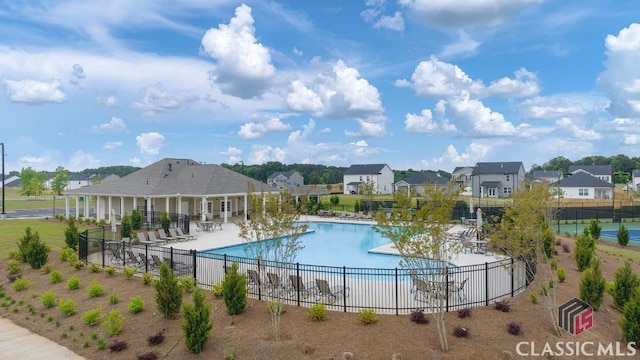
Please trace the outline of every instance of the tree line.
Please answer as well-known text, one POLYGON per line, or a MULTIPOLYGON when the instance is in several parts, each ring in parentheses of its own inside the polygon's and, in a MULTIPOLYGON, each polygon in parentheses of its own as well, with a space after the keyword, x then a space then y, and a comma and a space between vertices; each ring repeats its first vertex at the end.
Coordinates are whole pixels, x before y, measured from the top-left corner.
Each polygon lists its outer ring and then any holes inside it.
POLYGON ((621 154, 620 154, 609 157, 599 156, 587 156, 575 161, 572 161, 563 156, 556 157, 548 161, 541 165, 533 164, 530 170, 530 172, 541 170, 559 170, 563 173, 567 173, 570 166, 575 165, 611 165, 614 174, 614 181, 617 183, 627 183, 632 177, 633 169, 640 169, 640 157, 631 157, 621 154))

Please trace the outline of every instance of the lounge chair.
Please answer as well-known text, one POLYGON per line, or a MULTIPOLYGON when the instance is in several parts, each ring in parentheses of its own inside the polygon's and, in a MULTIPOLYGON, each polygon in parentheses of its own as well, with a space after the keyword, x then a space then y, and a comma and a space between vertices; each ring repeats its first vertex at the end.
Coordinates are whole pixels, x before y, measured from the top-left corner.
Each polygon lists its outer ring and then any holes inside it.
POLYGON ((276 273, 267 272, 267 277, 269 282, 268 287, 268 291, 271 293, 280 292, 280 296, 284 293, 285 287, 281 280, 280 276, 276 273))
POLYGON ((172 268, 174 270, 174 274, 178 276, 185 275, 192 273, 193 267, 189 264, 186 263, 182 261, 176 260, 171 261, 171 259, 169 258, 164 257, 163 260, 169 264, 172 268))
POLYGON ((337 286, 330 286, 326 280, 320 279, 316 279, 317 291, 316 298, 317 302, 321 297, 326 297, 332 305, 338 298, 338 296, 343 297, 349 296, 349 291, 350 291, 349 287, 337 286))
POLYGON ((143 253, 139 252, 138 255, 138 256, 140 260, 144 267, 144 264, 148 265, 148 268, 152 270, 155 269, 156 265, 153 261, 152 259, 147 258, 147 256, 143 253))
POLYGON ((311 287, 311 288, 306 287, 300 276, 294 275, 290 275, 289 277, 291 284, 291 289, 294 294, 300 294, 300 295, 303 299, 307 299, 308 298, 310 294, 314 292, 315 287, 311 287))
POLYGON ((171 236, 167 236, 163 228, 159 228, 158 231, 159 239, 160 239, 167 242, 177 241, 180 240, 171 236))
POLYGON ((458 299, 461 303, 462 302, 466 300, 466 294, 464 288, 469 278, 465 278, 462 282, 454 282, 450 283, 449 290, 449 295, 454 294, 458 294, 458 299))
POLYGON ((182 229, 178 227, 179 228, 175 228, 176 232, 178 236, 184 237, 188 240, 194 240, 198 238, 198 234, 187 234, 183 233, 182 229))
POLYGON ((124 264, 124 260, 121 254, 119 249, 111 249, 110 262, 114 265, 121 266, 124 264))
POLYGON ((152 230, 147 232, 148 238, 149 236, 149 241, 155 244, 162 245, 160 244, 164 244, 168 241, 156 237, 156 235, 155 231, 152 230))
POLYGON ((247 269, 247 283, 249 287, 257 288, 261 288, 262 284, 259 275, 257 271, 252 269, 247 269))
POLYGON ((177 232, 175 228, 169 228, 169 232, 171 237, 176 239, 179 241, 184 241, 188 240, 188 237, 186 236, 180 236, 177 232))
POLYGON ((152 255, 151 256, 152 260, 155 268, 160 268, 161 264, 162 266, 162 260, 158 257, 159 256, 154 254, 152 255))
POLYGON ((141 263, 140 259, 138 258, 132 250, 127 250, 126 253, 128 257, 129 261, 129 263, 134 265, 139 269, 144 268, 145 263, 141 263))

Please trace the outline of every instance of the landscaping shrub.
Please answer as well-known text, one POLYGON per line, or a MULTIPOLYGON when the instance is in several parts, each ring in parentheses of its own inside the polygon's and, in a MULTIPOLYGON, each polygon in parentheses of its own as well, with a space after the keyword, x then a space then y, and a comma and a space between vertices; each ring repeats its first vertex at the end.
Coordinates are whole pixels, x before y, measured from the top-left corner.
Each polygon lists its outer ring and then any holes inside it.
POLYGON ((368 309, 363 309, 359 310, 358 319, 361 323, 366 324, 372 324, 377 322, 378 318, 376 314, 374 309, 370 308, 368 309))
POLYGON ((39 235, 38 232, 32 233, 31 228, 32 227, 26 226, 24 237, 20 238, 17 244, 18 250, 17 256, 19 257, 19 260, 26 261, 26 254, 31 244, 35 239, 39 239, 39 235))
POLYGON ((113 276, 116 272, 116 268, 113 266, 109 266, 105 268, 105 272, 110 276, 113 276))
POLYGON ((84 313, 81 317, 85 324, 90 325, 88 326, 93 326, 97 325, 100 319, 101 315, 101 311, 102 309, 100 305, 98 305, 95 309, 89 310, 84 313))
POLYGON ((151 345, 157 345, 161 344, 164 340, 164 329, 157 333, 148 337, 147 340, 148 344, 151 345))
POLYGON ((84 261, 77 259, 72 262, 71 261, 71 266, 78 270, 82 268, 86 265, 84 261))
POLYGON ((90 284, 87 289, 87 292, 89 296, 93 298, 98 297, 102 295, 104 291, 104 287, 95 280, 92 280, 90 284))
POLYGON ((77 312, 76 308, 76 304, 72 299, 69 299, 65 300, 59 300, 58 305, 58 310, 68 317, 73 315, 77 312))
POLYGON ((90 266, 90 271, 94 273, 98 273, 102 270, 101 269, 100 265, 96 263, 92 263, 90 266))
POLYGON ((12 275, 19 274, 22 270, 22 269, 18 261, 14 259, 10 259, 7 263, 7 269, 10 275, 12 275))
POLYGON ((169 233, 169 229, 171 224, 171 220, 166 211, 162 213, 160 220, 161 227, 167 235, 169 233))
POLYGON ((188 276, 183 276, 178 278, 178 282, 181 289, 185 292, 190 293, 194 291, 196 287, 196 279, 191 276, 186 275, 188 276))
POLYGON ((549 261, 550 268, 553 270, 556 270, 558 265, 558 260, 555 258, 554 258, 549 261))
POLYGON ((112 293, 110 294, 109 295, 109 301, 111 305, 113 305, 117 304, 119 300, 117 295, 113 293, 112 293))
POLYGON ((242 313, 246 309, 247 295, 247 283, 246 276, 238 273, 238 263, 233 263, 224 277, 222 284, 222 288, 223 298, 228 314, 235 315, 242 313))
POLYGON ((513 335, 518 335, 522 334, 521 325, 515 322, 510 322, 507 326, 507 332, 513 335))
POLYGON ((595 251, 595 241, 591 236, 586 227, 584 231, 577 239, 575 247, 574 256, 578 270, 581 272, 588 268, 594 255, 595 251))
POLYGON ((141 312, 144 308, 144 302, 140 296, 133 296, 135 297, 131 297, 128 306, 130 312, 135 314, 141 312))
POLYGON ((317 303, 313 305, 308 309, 308 313, 312 321, 322 321, 326 319, 326 306, 321 303, 317 303))
POLYGON ((596 241, 600 238, 601 232, 601 227, 598 222, 597 220, 593 219, 590 221, 590 225, 585 229, 588 229, 589 233, 594 240, 596 241))
POLYGON ((67 282, 67 286, 70 290, 74 290, 79 289, 80 285, 80 281, 78 277, 74 276, 70 278, 69 278, 67 282))
POLYGON ((562 244, 563 251, 566 253, 570 253, 570 248, 568 244, 562 244))
POLYGON ((65 239, 65 243, 67 247, 73 249, 77 249, 79 244, 79 234, 75 219, 74 217, 69 217, 67 220, 67 226, 64 231, 65 239))
POLYGON ((116 340, 109 346, 109 350, 113 352, 118 352, 123 350, 127 348, 127 343, 124 341, 120 340, 116 340))
POLYGON ((582 273, 579 286, 580 290, 580 298, 591 306, 595 312, 598 310, 602 304, 604 296, 606 280, 600 267, 600 262, 598 258, 594 258, 592 261, 591 266, 582 273))
POLYGON ((159 278, 155 283, 155 287, 156 293, 155 297, 156 301, 156 305, 165 318, 169 318, 179 312, 182 299, 182 292, 177 280, 174 276, 173 272, 167 263, 163 262, 160 267, 159 272, 159 278))
POLYGON ((38 232, 37 231, 31 235, 33 237, 29 240, 25 251, 22 255, 23 260, 27 262, 33 269, 40 269, 48 260, 48 254, 50 250, 48 246, 44 242, 40 241, 38 232))
POLYGON ((615 306, 620 310, 623 310, 625 304, 640 286, 640 280, 636 274, 634 273, 630 262, 625 261, 624 265, 616 270, 614 274, 614 284, 611 290, 611 294, 613 298, 615 306))
POLYGON ((55 306, 56 304, 56 294, 53 290, 49 290, 41 294, 40 299, 42 303, 45 308, 51 308, 55 306))
POLYGON ((65 246, 60 251, 60 260, 64 262, 68 262, 71 263, 78 259, 74 248, 70 248, 65 246))
POLYGON ((108 335, 113 336, 119 334, 121 330, 124 319, 123 315, 121 314, 119 310, 111 310, 104 321, 103 320, 102 325, 108 335))
POLYGON ((54 283, 59 283, 63 281, 63 277, 61 272, 56 270, 55 270, 51 272, 49 278, 50 278, 50 282, 56 284, 54 283))
POLYGON ((469 308, 464 308, 458 310, 457 314, 459 318, 463 318, 470 317, 471 315, 471 309, 469 308))
POLYGON ((193 294, 193 305, 188 304, 184 304, 183 309, 183 314, 184 320, 182 327, 185 340, 185 344, 188 350, 193 353, 201 353, 210 336, 210 332, 212 325, 210 318, 210 305, 205 302, 205 297, 201 289, 196 288, 193 294))
POLYGON ((544 296, 548 296, 549 292, 546 284, 544 283, 540 283, 540 289, 539 291, 540 295, 544 296))
POLYGON ((455 327, 453 331, 453 335, 459 338, 465 337, 464 338, 470 337, 469 336, 469 328, 467 327, 461 326, 459 325, 455 327))
POLYGON ((143 273, 142 276, 142 281, 143 285, 148 285, 152 284, 153 280, 153 274, 149 273, 143 273))
POLYGON ((425 314, 423 309, 416 309, 412 311, 410 316, 410 320, 418 324, 428 324, 429 320, 425 314))
POLYGON ((223 293, 222 283, 213 283, 212 286, 212 295, 217 298, 222 297, 223 293))
POLYGON ((504 299, 495 303, 495 309, 504 312, 509 312, 511 308, 511 307, 510 303, 508 299, 504 299))
POLYGON ((46 274, 50 274, 53 269, 53 265, 50 263, 48 262, 42 266, 41 271, 42 273, 46 274))
POLYGON ((565 282, 566 278, 566 272, 564 268, 559 268, 557 271, 557 272, 558 281, 561 283, 565 282))
POLYGON ((628 244, 629 240, 629 233, 625 226, 621 224, 617 234, 617 240, 618 244, 622 246, 626 246, 628 244))
POLYGON ((141 227, 143 222, 143 218, 141 212, 137 210, 133 209, 131 216, 131 226, 133 230, 139 230, 141 227))
POLYGON ((532 292, 531 294, 530 292, 530 299, 531 303, 536 304, 538 303, 538 298, 536 293, 532 292))
POLYGON ((132 266, 124 266, 122 269, 126 279, 128 280, 132 278, 136 273, 137 271, 136 267, 132 266))
POLYGON ((626 303, 623 310, 623 315, 619 322, 622 331, 623 339, 627 342, 636 342, 636 349, 640 343, 640 290, 636 290, 633 295, 626 303))
POLYGON ((131 238, 133 227, 132 229, 132 224, 130 216, 126 213, 122 216, 121 223, 121 228, 120 233, 122 238, 131 238))
POLYGON ((546 259, 550 259, 553 255, 553 249, 555 241, 555 236, 554 231, 548 228, 548 224, 545 222, 542 224, 547 227, 542 233, 542 253, 546 259))
POLYGON ((27 289, 31 287, 33 285, 32 284, 28 279, 24 277, 20 277, 20 278, 15 279, 12 284, 12 289, 16 291, 22 291, 27 289))

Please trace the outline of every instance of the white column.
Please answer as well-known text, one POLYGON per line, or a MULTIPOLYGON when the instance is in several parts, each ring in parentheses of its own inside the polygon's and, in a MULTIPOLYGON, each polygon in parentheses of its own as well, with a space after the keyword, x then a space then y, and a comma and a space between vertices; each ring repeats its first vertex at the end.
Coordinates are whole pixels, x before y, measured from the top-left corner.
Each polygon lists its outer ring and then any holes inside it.
MULTIPOLYGON (((147 198, 147 209, 146 207, 147 212, 147 216, 148 218, 152 210, 152 198, 147 198)), ((150 219, 147 219, 147 223, 148 221, 150 219)))
POLYGON ((85 219, 88 218, 89 212, 89 202, 90 202, 87 194, 84 194, 83 199, 83 214, 85 219))
POLYGON ((180 214, 182 213, 182 209, 181 198, 180 194, 177 194, 176 198, 177 206, 177 213, 180 214))
POLYGON ((120 197, 120 216, 122 217, 124 214, 124 197, 120 197))
POLYGON ((69 218, 69 200, 69 196, 67 195, 65 195, 65 218, 69 218))
POLYGON ((247 219, 248 203, 248 197, 246 193, 244 196, 244 220, 246 223, 247 219))
POLYGON ((133 208, 132 211, 137 209, 137 197, 134 196, 133 199, 133 206, 132 204, 133 208))
POLYGON ((79 217, 79 195, 76 195, 75 200, 75 216, 77 220, 79 217))
POLYGON ((98 194, 96 197, 95 206, 96 217, 96 221, 99 221, 100 219, 100 202, 101 198, 98 194))
POLYGON ((228 197, 226 194, 224 197, 224 223, 226 224, 228 221, 228 204, 228 197))
POLYGON ((201 217, 202 221, 206 221, 206 210, 207 204, 206 197, 202 197, 201 202, 201 217))
POLYGON ((111 224, 113 221, 113 219, 111 219, 112 209, 113 209, 112 196, 109 196, 108 199, 108 212, 105 212, 105 214, 109 213, 109 223, 111 224))

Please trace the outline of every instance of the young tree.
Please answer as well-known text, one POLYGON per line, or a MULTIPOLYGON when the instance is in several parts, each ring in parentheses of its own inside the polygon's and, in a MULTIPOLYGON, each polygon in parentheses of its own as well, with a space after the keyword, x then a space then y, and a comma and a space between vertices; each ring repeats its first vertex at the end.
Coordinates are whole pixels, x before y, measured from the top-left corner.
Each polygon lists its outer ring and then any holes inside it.
POLYGON ((602 304, 604 297, 606 282, 605 278, 600 267, 600 260, 595 257, 591 261, 591 265, 582 273, 579 286, 580 290, 580 298, 591 306, 595 312, 598 310, 602 304))
MULTIPOLYGON (((447 241, 450 221, 454 206, 458 196, 457 189, 452 181, 449 186, 439 187, 426 183, 424 184, 425 192, 421 207, 414 212, 410 211, 411 207, 411 198, 403 192, 396 193, 394 206, 390 217, 380 211, 375 215, 375 219, 378 223, 374 230, 392 241, 402 258, 401 266, 406 268, 428 283, 437 283, 448 277, 448 269, 445 264, 461 251, 461 243, 447 241)), ((446 295, 427 299, 434 310, 433 314, 436 321, 441 348, 445 353, 449 348, 444 316, 446 311, 446 295)))
POLYGON ((138 230, 142 227, 142 223, 143 221, 141 212, 135 209, 134 209, 130 217, 131 221, 131 225, 133 230, 138 230))
POLYGON ((628 244, 629 240, 629 233, 624 224, 621 224, 617 234, 617 240, 618 244, 622 246, 626 246, 628 244))
POLYGON ((594 220, 591 220, 589 227, 588 225, 589 232, 592 238, 596 241, 600 238, 601 232, 601 227, 597 220, 593 219, 594 220))
POLYGON ((34 269, 39 269, 47 262, 50 249, 45 243, 40 241, 39 234, 36 230, 33 234, 28 226, 25 231, 25 235, 21 241, 22 249, 24 249, 24 253, 22 253, 22 259, 28 263, 34 269))
MULTIPOLYGON (((502 217, 494 219, 493 224, 489 224, 489 243, 491 247, 502 250, 505 254, 517 261, 516 266, 524 263, 524 271, 528 285, 537 278, 541 283, 547 284, 551 281, 556 282, 556 273, 550 266, 549 258, 552 254, 551 247, 555 240, 555 235, 548 225, 553 212, 553 207, 551 203, 551 192, 547 183, 540 184, 521 184, 504 207, 502 217)), ((556 333, 561 335, 557 319, 555 286, 540 295, 540 302, 545 306, 556 333)), ((509 270, 516 272, 523 270, 517 267, 509 270)), ((538 292, 534 287, 529 287, 529 292, 538 292)))
POLYGON ((361 190, 360 191, 365 197, 368 201, 364 202, 361 201, 360 211, 364 211, 367 212, 371 210, 372 205, 375 192, 375 182, 372 180, 368 180, 370 181, 365 182, 360 185, 361 190))
POLYGON ((162 229, 167 233, 169 232, 169 228, 171 223, 171 220, 167 213, 168 212, 163 212, 160 221, 162 229))
POLYGON ((51 188, 57 195, 61 195, 63 190, 67 187, 69 178, 68 172, 63 166, 58 166, 56 169, 51 182, 51 188))
POLYGON ((632 296, 634 292, 640 289, 640 280, 633 270, 629 261, 625 261, 624 265, 616 270, 614 274, 614 286, 611 294, 613 298, 615 306, 622 311, 626 303, 632 296))
POLYGON ((588 228, 585 227, 583 234, 579 235, 575 243, 574 256, 578 270, 581 272, 588 268, 595 253, 595 240, 591 236, 588 228))
POLYGON ((222 284, 222 294, 226 309, 230 315, 234 315, 242 313, 246 309, 247 289, 247 283, 246 276, 238 273, 238 263, 234 262, 225 275, 222 284))
POLYGON ((79 239, 79 234, 74 217, 69 217, 67 221, 67 227, 64 231, 65 238, 65 242, 68 247, 74 249, 78 249, 79 239))
POLYGON ((210 319, 210 305, 204 302, 205 297, 200 288, 196 288, 193 294, 193 305, 188 304, 184 304, 183 309, 183 313, 184 321, 182 327, 187 349, 193 353, 198 353, 202 352, 206 343, 209 339, 212 326, 210 319))
POLYGON ((122 216, 121 223, 121 238, 131 238, 132 230, 132 225, 130 216, 125 212, 126 213, 122 216))
POLYGON ((20 174, 21 183, 20 194, 24 196, 36 196, 41 195, 45 188, 44 185, 45 177, 43 173, 36 172, 32 167, 23 168, 20 174))
POLYGON ((179 312, 182 300, 182 291, 178 281, 174 276, 173 271, 165 260, 161 265, 159 271, 159 278, 155 283, 155 287, 156 293, 155 298, 157 307, 163 314, 165 318, 169 318, 179 312))
MULTIPOLYGON (((258 261, 260 272, 262 266, 269 266, 268 272, 275 274, 278 279, 285 279, 286 271, 286 264, 294 263, 298 252, 302 249, 299 238, 306 232, 307 226, 303 224, 297 224, 300 215, 295 211, 294 198, 288 193, 283 191, 276 193, 266 193, 262 190, 259 194, 255 193, 253 185, 248 184, 248 212, 251 221, 236 223, 240 229, 239 235, 245 242, 245 252, 258 261)), ((275 339, 280 340, 280 316, 282 312, 282 299, 284 292, 277 284, 273 284, 272 288, 265 294, 268 300, 277 305, 268 307, 272 317, 275 339)))
POLYGON ((628 342, 636 342, 636 349, 640 343, 640 290, 636 290, 631 298, 626 303, 623 310, 623 317, 619 320, 624 340, 628 342))

